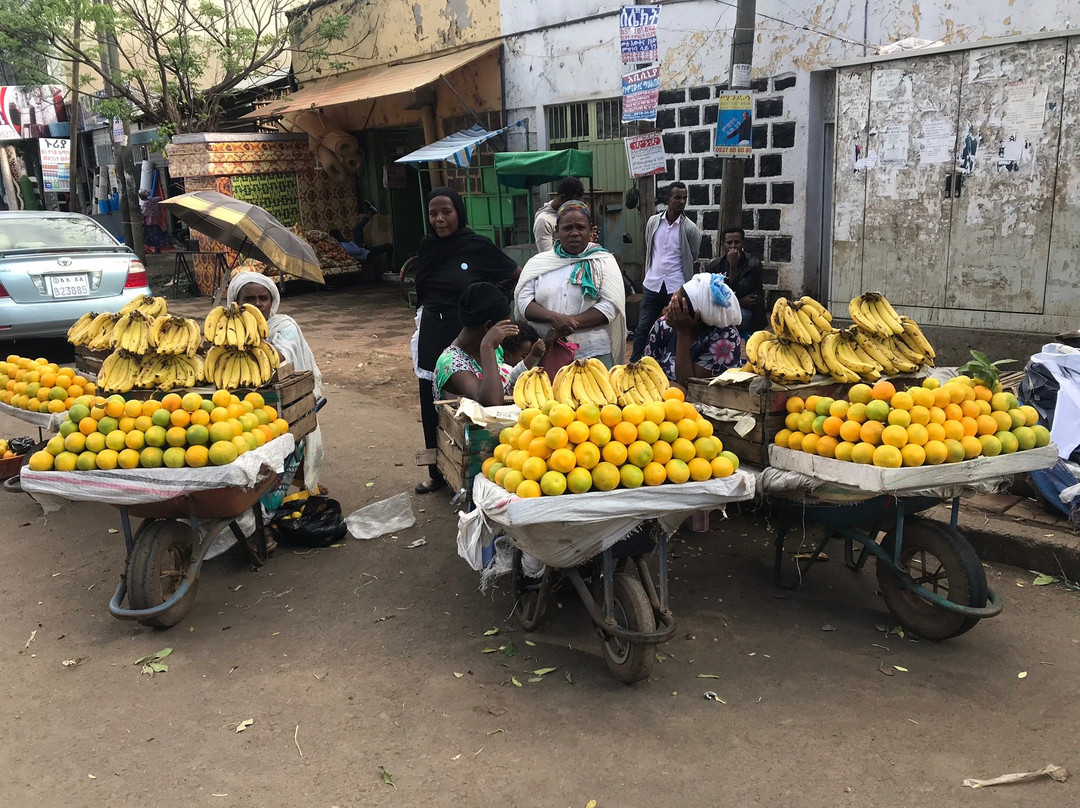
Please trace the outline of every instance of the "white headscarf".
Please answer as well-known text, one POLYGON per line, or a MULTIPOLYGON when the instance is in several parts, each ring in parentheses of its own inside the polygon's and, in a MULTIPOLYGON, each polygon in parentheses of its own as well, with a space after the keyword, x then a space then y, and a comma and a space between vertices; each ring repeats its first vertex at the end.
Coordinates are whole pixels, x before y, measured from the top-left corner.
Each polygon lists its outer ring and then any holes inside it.
POLYGON ((718 328, 741 325, 742 313, 737 299, 724 280, 724 276, 720 274, 699 273, 684 283, 682 289, 696 312, 700 313, 702 321, 709 326, 718 328))
MULTIPOLYGON (((283 361, 291 362, 295 371, 312 371, 314 378, 314 394, 316 398, 322 397, 322 377, 314 356, 299 326, 292 317, 279 313, 280 294, 276 285, 270 278, 257 271, 246 271, 235 274, 228 287, 226 302, 230 304, 236 301, 243 287, 253 283, 262 286, 268 290, 271 296, 270 316, 267 320, 269 336, 268 341, 280 352, 283 361)), ((316 428, 303 439, 305 445, 304 464, 304 480, 309 490, 316 490, 324 454, 320 427, 316 428)))

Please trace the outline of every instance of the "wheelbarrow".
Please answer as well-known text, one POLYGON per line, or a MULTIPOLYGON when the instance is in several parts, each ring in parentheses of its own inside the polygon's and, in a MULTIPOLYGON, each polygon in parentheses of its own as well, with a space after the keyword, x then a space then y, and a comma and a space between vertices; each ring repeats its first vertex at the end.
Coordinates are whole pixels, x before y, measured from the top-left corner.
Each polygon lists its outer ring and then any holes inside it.
POLYGON ((814 564, 824 559, 824 549, 834 539, 844 540, 844 566, 860 571, 871 556, 876 559, 877 582, 887 608, 905 629, 928 640, 943 640, 963 634, 985 618, 994 617, 1002 612, 1002 601, 987 584, 984 568, 974 548, 957 528, 959 497, 953 498, 950 524, 913 516, 943 501, 939 498, 926 496, 898 496, 885 494, 854 502, 796 501, 771 497, 776 526, 774 573, 777 584, 796 589, 814 564), (812 523, 825 527, 825 535, 805 558, 796 558, 796 578, 782 575, 786 536, 794 527, 812 523))
POLYGON ((136 620, 147 627, 168 628, 180 622, 192 606, 198 587, 198 577, 207 552, 224 530, 231 530, 247 559, 255 566, 262 566, 268 557, 260 499, 279 483, 280 475, 268 470, 251 489, 225 488, 200 491, 157 502, 134 505, 118 505, 127 553, 121 580, 108 606, 110 614, 119 619, 136 620), (240 527, 239 518, 249 510, 254 514, 255 531, 247 535, 240 527), (132 531, 131 516, 143 520, 136 531, 132 531))

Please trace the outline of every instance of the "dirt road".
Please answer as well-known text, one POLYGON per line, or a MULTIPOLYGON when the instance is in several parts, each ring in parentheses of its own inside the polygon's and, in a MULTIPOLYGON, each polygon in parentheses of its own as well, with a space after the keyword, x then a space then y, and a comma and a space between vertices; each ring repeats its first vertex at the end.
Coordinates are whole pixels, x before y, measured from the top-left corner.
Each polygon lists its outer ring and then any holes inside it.
MULTIPOLYGON (((418 525, 397 535, 304 554, 283 549, 257 572, 228 557, 207 564, 194 609, 183 623, 165 633, 114 620, 106 610, 124 557, 116 510, 76 503, 47 517, 24 495, 0 494, 0 714, 0 804, 7 806, 447 806, 651 806, 951 806, 1076 805, 1077 785, 1047 781, 972 792, 961 780, 1040 768, 1049 762, 1076 768, 1080 669, 1079 595, 1056 585, 1035 588, 1029 572, 999 565, 988 569, 990 583, 1006 600, 1005 614, 948 643, 932 644, 885 634, 890 624, 870 573, 853 574, 835 560, 817 569, 798 593, 773 587, 765 514, 715 519, 713 532, 678 536, 671 589, 679 629, 648 681, 629 688, 609 679, 582 610, 568 591, 541 632, 528 637, 516 628, 506 587, 481 597, 475 574, 456 556, 454 509, 442 494, 413 498, 418 525), (149 678, 133 662, 169 646, 168 671, 149 678), (515 656, 482 651, 514 643, 515 656), (557 667, 536 683, 530 670, 557 667), (712 689, 725 703, 702 699, 712 689), (405 549, 422 536, 427 546, 405 549)), ((321 358, 330 403, 321 417, 327 444, 326 482, 347 511, 404 491, 420 479, 412 457, 422 443, 407 352, 409 313, 389 292, 352 291, 285 299, 321 358)), ((0 433, 26 434, 26 426, 0 416, 0 433)))

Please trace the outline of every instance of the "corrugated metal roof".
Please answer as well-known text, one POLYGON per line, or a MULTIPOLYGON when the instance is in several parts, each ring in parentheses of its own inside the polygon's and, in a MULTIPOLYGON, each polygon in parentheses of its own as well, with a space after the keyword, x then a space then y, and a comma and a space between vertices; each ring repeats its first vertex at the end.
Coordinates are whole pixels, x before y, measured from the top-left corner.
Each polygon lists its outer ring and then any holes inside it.
POLYGON ((309 84, 286 100, 276 101, 245 114, 243 118, 261 118, 372 99, 411 91, 437 80, 499 47, 501 43, 495 42, 420 61, 371 68, 309 84))

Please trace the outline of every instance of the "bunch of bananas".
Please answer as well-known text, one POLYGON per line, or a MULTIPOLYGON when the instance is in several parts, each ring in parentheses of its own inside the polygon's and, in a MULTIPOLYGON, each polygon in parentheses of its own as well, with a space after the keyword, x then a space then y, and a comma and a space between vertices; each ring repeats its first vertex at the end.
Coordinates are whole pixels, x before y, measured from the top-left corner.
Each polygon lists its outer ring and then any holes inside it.
POLYGON ((194 355, 190 356, 182 354, 172 355, 151 354, 143 357, 134 383, 137 387, 167 391, 177 388, 191 388, 201 383, 204 378, 204 362, 202 357, 194 355))
POLYGON ((157 354, 195 356, 203 341, 202 332, 196 320, 170 315, 163 315, 154 319, 149 334, 149 346, 155 349, 157 354))
POLYGON ((205 378, 220 389, 233 390, 243 387, 259 387, 269 382, 278 366, 279 358, 275 349, 269 343, 260 340, 249 352, 235 347, 215 345, 209 349, 205 363, 205 378))
POLYGON ((68 340, 73 346, 84 346, 90 350, 97 351, 108 350, 113 329, 120 318, 119 314, 105 312, 100 314, 89 313, 82 316, 69 330, 67 334, 68 340))
POLYGON ((122 350, 116 350, 105 358, 97 376, 97 383, 100 389, 112 393, 125 393, 135 387, 140 370, 140 357, 122 350))
POLYGON ((162 297, 154 297, 143 294, 140 294, 123 306, 117 313, 123 315, 138 311, 151 319, 161 316, 167 313, 167 301, 162 297))
POLYGON ((227 346, 239 349, 252 348, 268 336, 268 325, 262 313, 257 307, 250 304, 240 306, 235 302, 226 306, 220 306, 211 310, 204 323, 204 332, 206 340, 216 346, 227 346))
POLYGON ((747 364, 744 369, 767 377, 772 380, 781 384, 809 383, 813 377, 817 368, 812 355, 815 346, 807 347, 769 331, 757 331, 746 342, 747 364))
POLYGON ((904 333, 904 328, 899 316, 883 294, 879 292, 867 292, 851 300, 849 304, 849 314, 854 323, 862 330, 872 335, 886 339, 895 335, 900 335, 904 333))
POLYGON ((515 405, 522 409, 531 408, 541 409, 546 402, 553 399, 551 383, 542 367, 538 364, 537 366, 521 374, 516 381, 513 390, 513 398, 515 405))
POLYGON ((799 300, 790 302, 784 297, 778 298, 774 305, 770 319, 772 331, 776 337, 807 347, 820 343, 823 335, 834 329, 831 324, 832 316, 824 306, 809 296, 805 296, 799 300))
POLYGON ((610 372, 610 379, 617 395, 616 403, 623 407, 629 404, 645 404, 664 400, 663 393, 671 385, 659 363, 652 356, 645 356, 635 363, 614 366, 610 372))
POLYGON ((147 353, 150 347, 149 336, 154 321, 137 309, 131 312, 121 315, 112 330, 109 341, 109 347, 126 351, 141 356, 147 353))
POLYGON ((617 402, 617 393, 606 367, 597 359, 591 358, 582 360, 576 360, 558 371, 551 383, 552 397, 559 403, 569 405, 575 409, 584 404, 592 404, 600 407, 617 402))

